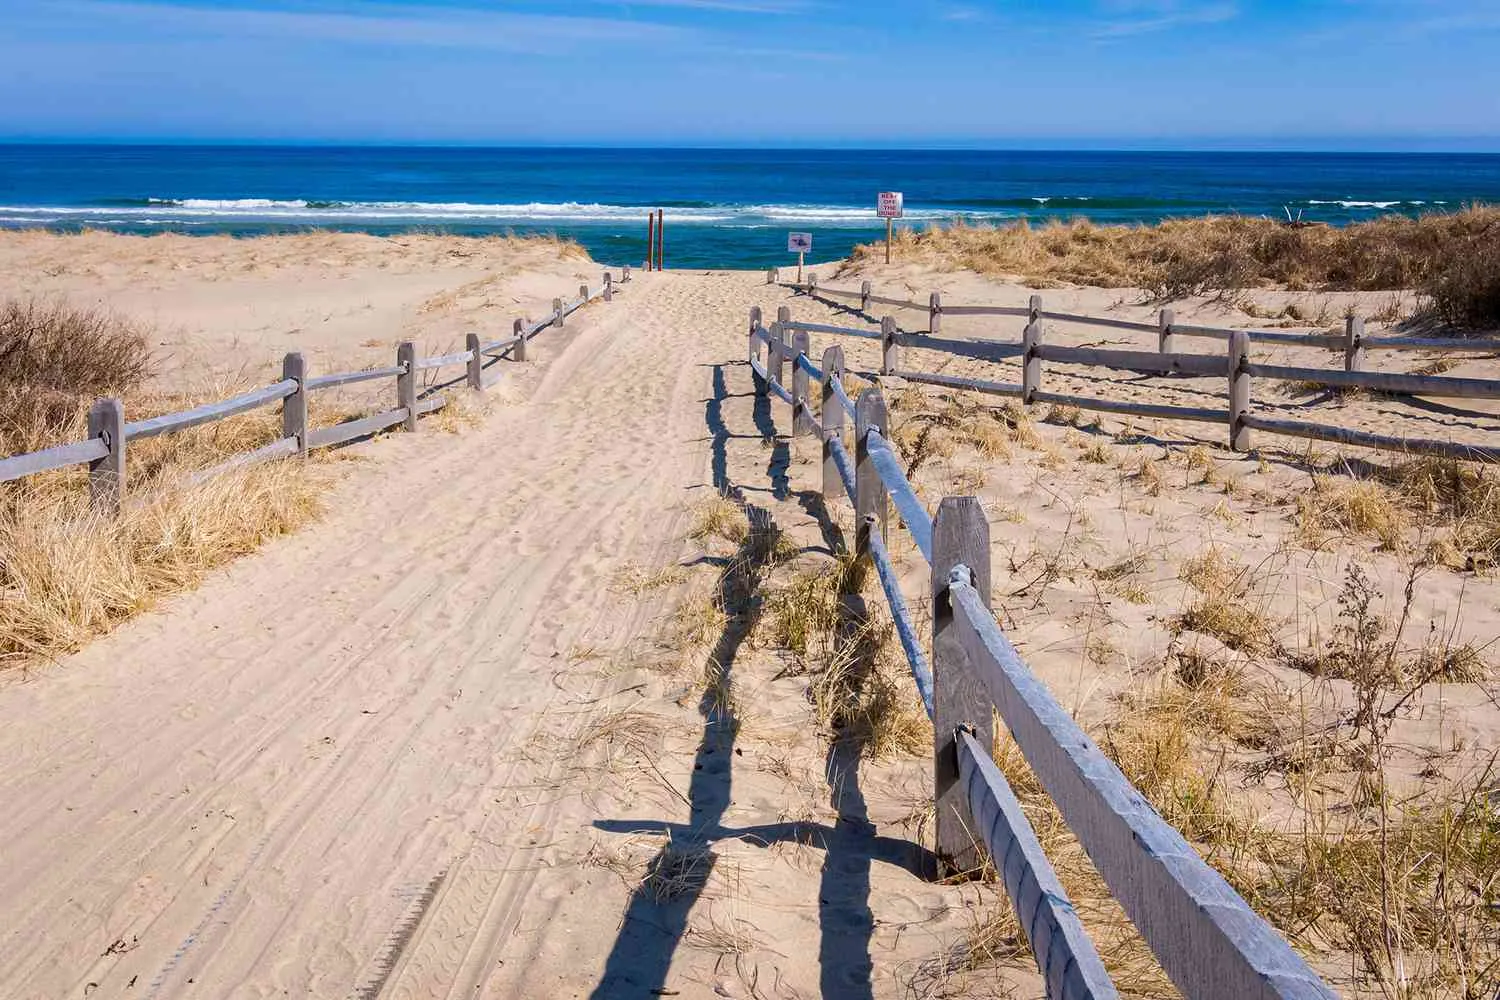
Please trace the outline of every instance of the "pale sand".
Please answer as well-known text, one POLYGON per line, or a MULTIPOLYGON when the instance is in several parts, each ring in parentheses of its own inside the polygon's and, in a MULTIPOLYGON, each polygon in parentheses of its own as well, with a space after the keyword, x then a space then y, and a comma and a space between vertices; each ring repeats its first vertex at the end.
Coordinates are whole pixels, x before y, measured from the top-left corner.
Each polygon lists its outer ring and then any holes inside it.
MULTIPOLYGON (((513 997, 538 996, 856 996, 868 961, 874 997, 925 992, 969 925, 1006 902, 994 886, 938 886, 917 876, 902 845, 919 840, 931 782, 923 759, 831 767, 805 698, 806 678, 780 677, 785 662, 735 635, 687 655, 670 645, 672 608, 714 590, 725 548, 684 542, 691 504, 721 486, 763 511, 805 551, 796 566, 826 566, 814 440, 790 441, 787 407, 754 403, 743 353, 750 305, 830 321, 836 312, 765 286, 763 275, 646 274, 537 341, 533 360, 477 427, 459 436, 393 435, 363 447, 320 524, 236 563, 207 583, 58 664, 0 678, 0 993, 8 997, 109 996, 513 997), (654 906, 635 893, 669 826, 688 840, 710 828, 716 857, 701 896, 654 906), (738 735, 704 724, 700 672, 710 656, 732 661, 738 735), (624 584, 633 577, 681 565, 685 570, 644 591, 624 584)), ((1109 714, 1110 696, 1162 661, 1169 616, 1184 600, 1177 564, 1209 542, 1276 564, 1288 634, 1331 619, 1342 566, 1354 553, 1389 579, 1395 557, 1343 547, 1316 554, 1285 545, 1288 512, 1271 501, 1307 481, 1293 464, 1214 456, 1247 490, 1231 498, 1181 472, 1161 498, 1146 498, 1119 469, 1077 461, 1076 430, 1042 426, 1043 441, 1068 460, 1048 469, 1043 451, 983 463, 966 450, 928 462, 916 476, 927 500, 977 489, 993 515, 996 605, 1023 652, 1064 702, 1092 720, 1109 714), (1150 603, 1135 605, 1109 594, 1093 571, 1138 552, 1150 603), (1056 550, 1069 556, 1058 577, 1028 589, 1037 556, 1056 550), (1089 641, 1105 637, 1115 650, 1101 665, 1086 658, 1089 641)), ((1415 756, 1461 734, 1465 753, 1492 746, 1500 725, 1491 691, 1470 684, 1439 689, 1399 734, 1415 756)), ((1430 578, 1418 613, 1448 622, 1461 596, 1463 634, 1488 640, 1500 632, 1500 593, 1491 578, 1445 573, 1430 578)), ((947 988, 1040 995, 1024 956, 1011 968, 946 983, 947 988)), ((921 561, 905 539, 895 544, 917 616, 930 613, 921 561)), ((154 300, 165 317, 214 295, 189 275, 154 300)), ((1166 441, 1214 440, 1217 427, 1160 428, 1166 441)), ((416 323, 409 296, 391 309, 390 337, 416 323)), ((871 344, 842 340, 855 368, 875 362, 871 344)), ((453 287, 424 273, 431 261, 411 268, 427 297, 453 287)), ((283 348, 272 329, 253 338, 270 366, 283 348)), ((325 348, 356 360, 351 324, 325 348)), ((374 290, 384 283, 356 266, 347 280, 374 290)))

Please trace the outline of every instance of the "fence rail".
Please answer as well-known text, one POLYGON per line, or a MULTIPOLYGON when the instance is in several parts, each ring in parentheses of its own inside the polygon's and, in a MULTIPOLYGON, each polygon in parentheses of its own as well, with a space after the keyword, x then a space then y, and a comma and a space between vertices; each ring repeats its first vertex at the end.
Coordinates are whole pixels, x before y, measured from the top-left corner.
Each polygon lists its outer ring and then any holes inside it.
MULTIPOLYGON (((513 336, 484 345, 471 332, 465 351, 418 359, 412 341, 399 344, 396 365, 358 371, 309 376, 301 353, 285 355, 282 380, 223 400, 126 424, 119 399, 98 400, 90 410, 88 439, 0 459, 0 483, 78 465, 89 465, 91 501, 104 513, 119 512, 125 485, 126 443, 174 433, 281 403, 284 429, 280 439, 193 474, 194 481, 259 463, 353 441, 400 424, 414 431, 418 417, 444 408, 449 398, 434 394, 418 400, 416 372, 465 365, 468 387, 481 392, 497 380, 484 372, 486 356, 509 350, 516 361, 524 361, 526 342, 550 326, 563 326, 567 317, 595 299, 613 300, 615 282, 612 273, 606 271, 598 289, 582 286, 575 301, 554 300, 552 313, 534 322, 515 321, 513 336), (308 427, 307 393, 320 390, 394 377, 398 405, 393 409, 323 428, 308 427)), ((629 267, 623 270, 622 283, 630 280, 629 267)))
MULTIPOLYGON (((1355 389, 1398 396, 1500 400, 1500 379, 1364 371, 1364 350, 1374 348, 1425 350, 1500 350, 1500 340, 1365 337, 1363 320, 1350 316, 1343 336, 1232 329, 1177 324, 1170 309, 1162 310, 1157 325, 1047 310, 1035 294, 1026 309, 1005 307, 997 314, 1029 317, 1020 341, 963 339, 898 329, 892 316, 881 317, 881 330, 794 320, 788 307, 780 307, 778 325, 783 332, 823 333, 882 340, 882 373, 922 383, 1021 399, 1027 404, 1046 403, 1151 419, 1169 419, 1226 424, 1231 448, 1244 452, 1252 447, 1251 430, 1391 451, 1477 461, 1494 461, 1500 449, 1434 439, 1384 435, 1307 422, 1275 419, 1253 413, 1254 386, 1259 379, 1334 390, 1355 389), (1044 363, 1169 376, 1224 379, 1225 408, 1143 403, 1048 391, 1044 387, 1044 363), (1157 351, 1065 346, 1046 342, 1045 321, 1092 324, 1158 334, 1157 351), (903 363, 902 350, 929 351, 990 362, 1018 360, 1023 370, 1020 384, 918 371, 903 363), (1257 341, 1344 350, 1344 370, 1270 364, 1252 360, 1249 347, 1257 341), (1222 355, 1176 351, 1177 336, 1211 338, 1225 343, 1222 355)), ((860 292, 823 288, 813 278, 804 284, 785 286, 814 296, 856 296, 864 303, 873 302, 868 281, 860 292)), ((940 316, 969 308, 943 305, 935 292, 929 304, 932 331, 938 330, 940 316)), ((900 301, 903 306, 919 309, 919 303, 900 301)))
POLYGON ((1114 998, 1118 994, 1004 775, 991 758, 994 714, 998 713, 1041 784, 1173 982, 1188 1000, 1330 998, 1335 995, 1280 935, 1245 902, 1152 807, 1084 733, 1015 652, 989 608, 991 570, 988 522, 977 498, 947 497, 933 517, 921 503, 887 437, 887 410, 879 388, 865 389, 851 405, 843 385, 843 349, 832 344, 814 365, 803 330, 790 342, 783 322, 764 328, 757 308, 750 315, 749 356, 757 395, 777 394, 792 406, 794 435, 815 432, 824 446, 823 491, 826 502, 847 498, 855 506, 857 559, 875 568, 918 692, 934 725, 934 791, 937 851, 958 872, 978 868, 982 844, 1006 889, 1052 999, 1114 998), (923 649, 888 549, 889 513, 893 504, 930 569, 933 616, 930 655, 923 649), (800 417, 814 415, 809 377, 823 376, 817 423, 804 430, 800 417), (850 415, 854 417, 853 462, 843 439, 850 415), (789 391, 782 381, 788 360, 796 376, 789 391))

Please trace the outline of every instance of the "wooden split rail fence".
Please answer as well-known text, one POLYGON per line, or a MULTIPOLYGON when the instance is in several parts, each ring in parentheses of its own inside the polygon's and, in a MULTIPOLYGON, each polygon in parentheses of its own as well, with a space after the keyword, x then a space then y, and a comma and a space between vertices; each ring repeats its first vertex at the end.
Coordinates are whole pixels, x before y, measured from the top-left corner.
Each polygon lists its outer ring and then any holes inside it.
MULTIPOLYGON (((1024 307, 944 304, 936 291, 927 304, 874 295, 868 280, 859 291, 822 288, 812 276, 806 283, 783 286, 825 300, 858 300, 860 312, 873 321, 872 304, 928 311, 928 331, 902 332, 891 315, 881 318, 881 332, 828 324, 793 321, 784 306, 779 320, 784 333, 809 331, 882 340, 882 373, 916 382, 1017 398, 1027 404, 1046 403, 1137 417, 1225 423, 1233 450, 1250 451, 1254 431, 1404 453, 1486 462, 1500 462, 1500 448, 1433 439, 1390 436, 1309 421, 1273 418, 1253 412, 1254 382, 1258 379, 1337 389, 1359 389, 1401 396, 1500 399, 1500 380, 1364 371, 1366 352, 1376 350, 1500 352, 1500 339, 1367 337, 1360 317, 1348 317, 1343 335, 1307 334, 1177 324, 1172 309, 1162 309, 1157 324, 1047 310, 1038 294, 1024 307), (1046 391, 1043 362, 1103 368, 1136 373, 1225 379, 1227 406, 1213 408, 1141 403, 1046 391), (910 370, 902 366, 902 348, 930 350, 987 361, 1015 361, 1022 366, 1022 382, 997 382, 910 370), (1120 350, 1047 344, 1044 327, 1049 320, 1157 335, 1157 350, 1120 350), (1020 341, 972 340, 941 336, 943 317, 959 315, 1009 316, 1027 320, 1020 341), (1251 348, 1258 343, 1319 348, 1344 352, 1343 370, 1263 363, 1254 359, 1251 348), (1179 338, 1219 340, 1226 345, 1221 355, 1179 351, 1179 338)), ((773 268, 767 282, 778 277, 773 268)))
POLYGON ((990 528, 975 497, 946 497, 933 517, 920 502, 888 437, 887 410, 879 388, 868 388, 852 400, 842 384, 846 370, 842 347, 828 346, 817 365, 811 358, 807 326, 764 325, 758 307, 750 315, 749 360, 759 395, 772 394, 791 405, 793 436, 817 435, 823 443, 822 493, 829 502, 848 497, 856 515, 856 556, 875 569, 922 701, 934 727, 934 795, 937 852, 960 873, 979 868, 981 844, 1004 884, 1052 999, 1114 998, 1118 994, 1012 790, 992 758, 993 716, 997 711, 1039 781, 1173 982, 1188 1000, 1331 998, 1334 994, 1304 961, 1154 809, 1086 735, 1017 654, 991 613, 990 528), (929 566, 933 608, 930 654, 917 633, 887 546, 892 505, 929 566), (821 383, 820 405, 814 408, 811 382, 821 383), (852 453, 844 438, 852 420, 852 453))
MULTIPOLYGON (((399 425, 409 431, 416 429, 418 418, 447 406, 447 396, 419 392, 418 372, 464 365, 466 386, 479 392, 497 383, 499 376, 485 373, 486 366, 507 357, 515 361, 526 361, 527 343, 545 328, 564 325, 567 317, 595 299, 613 300, 614 278, 607 271, 599 288, 580 287, 577 300, 554 299, 552 313, 531 324, 517 318, 510 337, 488 342, 470 332, 464 352, 418 359, 413 342, 400 343, 394 366, 325 375, 310 376, 301 353, 285 354, 281 381, 224 400, 173 413, 127 423, 122 402, 114 398, 99 399, 89 410, 87 439, 0 459, 0 483, 75 465, 88 465, 91 502, 102 513, 118 515, 125 490, 127 443, 177 432, 280 403, 282 408, 282 435, 278 440, 195 474, 195 481, 278 458, 306 455, 310 450, 343 444, 399 425), (390 378, 395 379, 396 408, 325 428, 308 426, 308 393, 324 389, 390 378)), ((631 280, 629 266, 623 268, 621 283, 631 280)))

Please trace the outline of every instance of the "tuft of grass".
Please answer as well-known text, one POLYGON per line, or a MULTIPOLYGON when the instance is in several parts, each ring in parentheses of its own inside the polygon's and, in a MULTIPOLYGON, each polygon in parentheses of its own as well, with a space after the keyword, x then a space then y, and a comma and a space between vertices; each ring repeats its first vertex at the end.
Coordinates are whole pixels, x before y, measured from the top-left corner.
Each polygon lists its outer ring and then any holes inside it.
POLYGON ((1371 480, 1352 480, 1324 475, 1314 476, 1312 489, 1298 497, 1298 534, 1308 544, 1315 547, 1322 545, 1330 535, 1366 535, 1378 539, 1385 550, 1400 551, 1408 525, 1408 521, 1393 492, 1382 484, 1371 480))
POLYGON ((1214 546, 1181 564, 1180 577, 1199 595, 1174 621, 1175 630, 1198 632, 1215 637, 1231 649, 1251 655, 1260 655, 1274 647, 1271 625, 1259 610, 1250 605, 1252 579, 1249 569, 1226 557, 1214 546))
POLYGON ((717 538, 740 546, 749 537, 750 525, 742 506, 723 494, 717 494, 696 504, 693 513, 693 524, 687 536, 695 540, 717 538))

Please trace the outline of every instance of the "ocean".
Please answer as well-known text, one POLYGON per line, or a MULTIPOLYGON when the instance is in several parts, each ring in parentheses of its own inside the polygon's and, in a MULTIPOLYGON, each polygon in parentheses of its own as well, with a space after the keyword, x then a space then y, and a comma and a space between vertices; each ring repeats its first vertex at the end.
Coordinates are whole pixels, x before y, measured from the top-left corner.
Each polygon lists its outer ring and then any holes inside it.
POLYGON ((0 145, 0 226, 74 230, 89 227, 136 233, 174 232, 248 235, 322 228, 389 234, 418 230, 472 234, 548 232, 578 240, 601 263, 639 263, 645 257, 647 211, 660 207, 666 214, 666 259, 668 267, 757 268, 796 262, 786 251, 788 232, 812 233, 814 262, 845 257, 855 244, 883 238, 884 225, 875 215, 876 193, 891 189, 905 193, 905 227, 961 220, 982 223, 1086 216, 1100 222, 1153 222, 1167 217, 1236 213, 1342 224, 1389 214, 1454 209, 1470 201, 1500 202, 1500 154, 1473 154, 642 149, 133 145, 0 145))

